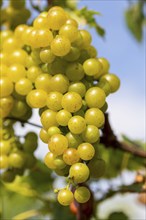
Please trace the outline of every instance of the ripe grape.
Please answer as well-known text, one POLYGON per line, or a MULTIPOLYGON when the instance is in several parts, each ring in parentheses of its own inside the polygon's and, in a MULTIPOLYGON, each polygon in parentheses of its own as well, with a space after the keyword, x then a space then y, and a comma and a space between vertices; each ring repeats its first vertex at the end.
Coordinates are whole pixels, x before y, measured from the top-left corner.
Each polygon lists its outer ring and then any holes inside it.
POLYGON ((41 122, 43 126, 44 129, 47 130, 52 126, 58 126, 58 124, 56 120, 56 114, 58 114, 54 111, 49 109, 47 110, 46 110, 42 113, 41 118, 41 122))
POLYGON ((68 125, 69 130, 74 134, 81 134, 86 128, 86 123, 84 118, 80 116, 76 115, 78 116, 74 116, 69 120, 68 125))
POLYGON ((83 67, 86 74, 87 75, 91 76, 95 76, 96 74, 96 78, 97 80, 100 75, 102 68, 102 64, 95 58, 89 58, 91 59, 87 59, 83 64, 83 67))
POLYGON ((99 109, 97 108, 90 108, 86 111, 85 116, 85 120, 88 125, 94 125, 98 127, 99 128, 100 128, 104 125, 105 119, 103 112, 99 109))
POLYGON ((82 160, 91 160, 93 157, 95 153, 95 150, 93 146, 89 143, 83 143, 79 145, 77 150, 79 155, 82 160))
POLYGON ((51 51, 52 51, 54 55, 58 56, 62 56, 60 57, 64 56, 69 53, 69 52, 71 48, 71 44, 68 38, 64 36, 58 35, 53 39, 53 41, 51 43, 51 51))
POLYGON ((119 88, 120 86, 120 81, 118 77, 114 74, 106 74, 100 78, 101 83, 102 82, 107 81, 109 83, 111 90, 112 93, 116 92, 119 88))
POLYGON ((29 79, 25 78, 21 78, 20 80, 16 82, 15 87, 16 92, 21 95, 25 95, 24 96, 28 94, 32 89, 33 88, 32 83, 29 79))
POLYGON ((56 115, 56 120, 59 125, 63 126, 67 126, 68 124, 69 119, 72 117, 72 114, 68 111, 64 109, 63 109, 59 111, 58 111, 56 115))
POLYGON ((66 164, 71 165, 72 165, 78 162, 80 158, 78 151, 74 148, 68 148, 68 149, 64 151, 63 155, 63 159, 66 164))
POLYGON ((0 155, 0 169, 4 169, 8 168, 9 164, 9 160, 8 156, 4 155, 0 155))
POLYGON ((66 189, 61 189, 58 194, 57 199, 60 204, 64 206, 66 206, 70 205, 73 200, 73 194, 70 190, 66 189))
POLYGON ((40 89, 36 89, 31 91, 28 93, 28 94, 26 99, 29 106, 33 108, 41 108, 45 106, 46 105, 47 95, 47 94, 44 90, 40 89))
POLYGON ((42 128, 40 131, 39 136, 41 140, 45 143, 48 143, 49 139, 49 135, 47 131, 46 130, 42 128))
POLYGON ((1 77, 0 80, 0 97, 6 97, 12 94, 13 90, 13 84, 11 80, 7 77, 1 77))
POLYGON ((72 113, 73 112, 75 112, 79 110, 82 106, 82 99, 80 95, 78 93, 74 92, 69 92, 67 93, 63 96, 62 101, 61 103, 63 108, 68 111, 72 113))
POLYGON ((82 187, 78 187, 75 191, 74 194, 74 198, 75 198, 77 202, 82 203, 86 203, 90 198, 91 194, 88 188, 84 186, 80 186, 82 187))
POLYGON ((88 106, 88 107, 93 108, 91 107, 96 108, 100 108, 104 105, 106 97, 105 93, 104 92, 101 88, 95 87, 91 87, 93 88, 88 89, 85 95, 85 100, 88 106))
POLYGON ((81 136, 82 136, 82 139, 86 142, 90 143, 94 143, 98 141, 100 137, 99 129, 94 125, 87 125, 87 126, 83 132, 81 136))
POLYGON ((58 92, 50 92, 47 97, 46 104, 48 108, 52 110, 57 111, 61 109, 62 109, 62 107, 61 102, 63 97, 62 93, 58 92))
POLYGON ((69 175, 71 179, 72 178, 75 183, 81 183, 87 181, 90 171, 89 173, 89 168, 87 167, 88 166, 82 163, 76 163, 72 165, 69 171, 69 175))
POLYGON ((64 152, 68 147, 68 141, 66 137, 60 134, 55 134, 50 138, 49 142, 49 146, 48 144, 49 149, 52 153, 56 155, 60 155, 64 153, 64 152))

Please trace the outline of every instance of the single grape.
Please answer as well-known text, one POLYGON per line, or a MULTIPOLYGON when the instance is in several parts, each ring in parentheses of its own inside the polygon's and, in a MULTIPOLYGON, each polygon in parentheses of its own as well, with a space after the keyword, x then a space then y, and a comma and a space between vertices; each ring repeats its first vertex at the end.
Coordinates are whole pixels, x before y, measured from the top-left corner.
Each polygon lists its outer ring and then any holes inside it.
POLYGON ((52 91, 51 86, 51 75, 47 74, 40 74, 40 76, 39 74, 35 80, 35 85, 36 89, 40 89, 43 90, 48 93, 52 91))
POLYGON ((80 56, 80 50, 76 47, 71 47, 70 52, 65 56, 62 58, 69 62, 72 62, 78 60, 78 59, 80 56))
POLYGON ((48 27, 53 30, 59 30, 64 23, 65 25, 65 23, 67 19, 67 18, 66 14, 64 10, 60 10, 60 8, 58 11, 58 8, 56 9, 51 8, 51 10, 49 10, 47 17, 49 25, 48 27))
POLYGON ((69 80, 72 81, 81 81, 79 80, 83 79, 84 75, 84 71, 82 65, 79 63, 75 62, 75 63, 68 64, 67 68, 66 69, 66 73, 65 73, 69 80))
POLYGON ((42 73, 41 68, 40 68, 36 66, 32 65, 31 68, 30 66, 26 73, 27 78, 32 82, 34 83, 37 77, 42 73))
POLYGON ((52 53, 51 49, 47 48, 43 48, 40 52, 40 58, 43 63, 52 63, 54 60, 55 59, 55 55, 52 53))
POLYGON ((57 199, 60 204, 64 206, 66 206, 70 205, 70 204, 73 200, 73 193, 68 189, 61 189, 58 194, 57 199))
POLYGON ((2 181, 9 183, 13 182, 15 178, 15 174, 13 170, 7 170, 3 172, 1 176, 2 181))
POLYGON ((68 140, 69 149, 70 148, 77 148, 79 144, 83 143, 82 142, 82 138, 78 135, 74 134, 70 132, 69 131, 66 135, 66 136, 68 140))
POLYGON ((9 160, 8 156, 4 155, 0 155, 0 169, 4 169, 8 168, 9 164, 9 160))
POLYGON ((20 151, 12 153, 9 155, 9 165, 16 168, 22 168, 24 166, 25 162, 25 154, 22 152, 18 152, 20 151))
POLYGON ((105 119, 103 112, 99 109, 97 108, 90 108, 86 111, 85 116, 85 120, 88 125, 94 125, 98 127, 99 128, 100 128, 104 125, 105 119))
POLYGON ((1 77, 0 80, 0 97, 6 97, 10 95, 11 95, 11 94, 13 91, 13 84, 11 80, 7 77, 1 77))
POLYGON ((78 31, 77 27, 73 26, 75 25, 68 24, 64 24, 60 29, 59 31, 59 35, 64 36, 70 40, 70 42, 73 42, 77 39, 78 31))
POLYGON ((47 17, 48 16, 41 16, 39 15, 38 17, 34 19, 33 23, 33 27, 36 29, 42 29, 43 28, 48 29, 49 27, 49 23, 47 17))
POLYGON ((58 156, 54 159, 54 163, 56 167, 56 169, 60 170, 65 168, 66 166, 66 164, 63 159, 62 156, 58 156))
POLYGON ((41 122, 43 126, 44 129, 47 130, 51 127, 54 126, 58 126, 58 124, 56 120, 56 114, 58 113, 52 110, 48 109, 49 110, 46 110, 42 113, 41 118, 41 122))
POLYGON ((56 157, 52 152, 48 152, 45 157, 44 160, 44 162, 49 169, 54 169, 52 170, 56 169, 56 164, 55 166, 54 161, 56 157))
POLYGON ((60 169, 56 169, 54 170, 56 174, 60 176, 65 176, 66 178, 69 174, 69 170, 70 166, 66 165, 64 168, 60 169))
POLYGON ((100 82, 102 82, 106 81, 110 84, 111 92, 113 93, 117 91, 119 89, 120 85, 120 81, 118 77, 114 74, 106 74, 100 78, 100 82))
POLYGON ((49 137, 53 136, 55 134, 60 134, 61 132, 61 131, 58 127, 54 126, 53 126, 49 128, 47 132, 48 132, 49 137))
POLYGON ((64 152, 68 147, 68 141, 66 137, 60 134, 55 134, 50 138, 49 142, 49 146, 48 144, 49 149, 52 153, 56 155, 60 155, 64 153, 64 152))
POLYGON ((9 69, 8 76, 11 81, 16 83, 18 81, 22 78, 24 78, 26 76, 26 72, 25 67, 21 64, 14 64, 10 66, 9 69))
POLYGON ((100 137, 99 129, 94 125, 87 125, 87 126, 83 132, 81 136, 82 136, 82 139, 86 142, 90 143, 94 143, 98 141, 100 137))
POLYGON ((72 178, 75 183, 81 183, 87 181, 90 171, 89 173, 89 168, 87 167, 88 166, 82 163, 76 163, 72 165, 69 171, 69 175, 71 179, 72 178))
POLYGON ((16 82, 15 87, 16 92, 21 95, 25 95, 24 96, 28 94, 32 89, 33 88, 32 83, 29 79, 25 78, 21 78, 20 80, 16 82))
POLYGON ((86 88, 85 85, 81 82, 74 82, 72 83, 71 83, 68 89, 69 92, 74 92, 78 93, 81 97, 85 97, 84 96, 86 92, 86 88))
POLYGON ((61 102, 63 97, 62 93, 58 92, 50 92, 47 97, 47 99, 46 104, 48 108, 52 110, 57 111, 61 109, 62 109, 62 107, 61 102))
POLYGON ((67 92, 69 85, 69 81, 67 77, 62 74, 56 74, 56 75, 52 77, 50 81, 51 87, 53 91, 59 92, 63 94, 63 93, 67 92))
POLYGON ((14 104, 14 100, 12 96, 6 96, 8 97, 1 98, 0 101, 1 115, 2 118, 8 116, 12 109, 14 104))
POLYGON ((31 91, 30 91, 27 96, 26 99, 29 106, 33 108, 41 108, 45 106, 46 105, 47 95, 47 94, 44 90, 40 89, 36 89, 31 91))
POLYGON ((110 66, 110 64, 106 58, 100 57, 99 59, 98 57, 98 61, 102 64, 102 74, 101 75, 107 74, 109 70, 110 66))
POLYGON ((102 64, 97 60, 99 59, 93 58, 89 58, 91 59, 87 59, 83 64, 83 67, 86 75, 92 76, 96 75, 96 79, 98 74, 99 77, 102 69, 102 64))
POLYGON ((63 126, 67 126, 68 124, 69 119, 72 117, 72 114, 68 111, 64 109, 63 109, 59 111, 58 111, 56 115, 56 120, 59 125, 63 126))
POLYGON ((71 165, 75 164, 76 163, 80 160, 80 157, 78 151, 74 148, 69 148, 65 150, 63 154, 63 159, 66 164, 71 165))
POLYGON ((106 97, 105 93, 104 92, 101 88, 95 87, 91 87, 93 88, 88 89, 85 95, 85 100, 88 106, 88 107, 93 108, 91 107, 96 108, 100 108, 104 105, 106 97))
POLYGON ((69 52, 71 48, 71 44, 69 40, 69 39, 64 36, 57 35, 53 40, 51 43, 51 50, 53 53, 55 55, 60 57, 61 55, 61 57, 64 56, 69 53, 69 52))
POLYGON ((13 107, 13 109, 11 111, 11 115, 14 117, 19 118, 20 116, 20 118, 24 116, 27 112, 29 108, 27 104, 24 102, 20 100, 15 100, 13 107))
POLYGON ((94 146, 89 143, 83 143, 79 145, 77 149, 79 155, 82 160, 90 160, 94 157, 95 151, 94 146))
POLYGON ((74 92, 69 92, 67 93, 63 96, 62 101, 61 103, 63 108, 68 111, 72 113, 73 112, 75 112, 79 110, 82 106, 82 99, 80 95, 78 93, 74 92))
POLYGON ((22 49, 16 49, 18 50, 14 50, 10 55, 10 58, 9 63, 12 65, 18 63, 16 64, 20 64, 24 66, 26 65, 26 61, 28 54, 22 49))
POLYGON ((69 120, 68 125, 69 130, 74 134, 81 134, 86 128, 86 123, 84 118, 80 116, 76 115, 78 116, 74 116, 69 120))
POLYGON ((74 25, 77 29, 78 25, 78 24, 76 20, 70 17, 67 19, 65 24, 72 25, 74 25))
POLYGON ((89 46, 92 40, 92 38, 90 34, 87 30, 80 30, 80 32, 82 39, 82 48, 85 48, 89 46))
POLYGON ((86 203, 90 198, 91 194, 88 188, 84 186, 80 186, 82 187, 78 187, 75 191, 74 194, 74 198, 75 198, 77 202, 82 203, 86 203))
POLYGON ((40 139, 45 143, 48 143, 49 139, 49 135, 47 131, 45 129, 41 128, 39 135, 40 139))

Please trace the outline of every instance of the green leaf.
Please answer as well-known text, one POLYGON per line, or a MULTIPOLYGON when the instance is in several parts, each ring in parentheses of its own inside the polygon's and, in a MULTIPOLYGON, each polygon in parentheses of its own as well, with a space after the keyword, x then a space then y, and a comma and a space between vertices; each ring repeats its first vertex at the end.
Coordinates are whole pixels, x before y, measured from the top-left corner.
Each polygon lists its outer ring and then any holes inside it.
POLYGON ((108 218, 108 220, 128 220, 129 219, 127 215, 125 213, 121 212, 114 212, 110 214, 108 218))

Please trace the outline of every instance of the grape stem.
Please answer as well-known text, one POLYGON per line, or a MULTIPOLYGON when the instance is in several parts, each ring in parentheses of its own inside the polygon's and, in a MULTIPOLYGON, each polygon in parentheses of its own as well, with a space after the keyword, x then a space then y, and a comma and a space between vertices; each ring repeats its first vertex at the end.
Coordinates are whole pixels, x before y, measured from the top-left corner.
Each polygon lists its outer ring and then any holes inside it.
POLYGON ((106 112, 105 117, 105 124, 103 129, 102 130, 102 134, 101 138, 100 143, 104 144, 107 147, 111 147, 117 149, 119 149, 123 151, 128 152, 134 155, 135 156, 143 158, 146 158, 146 152, 143 150, 138 148, 137 144, 133 143, 129 144, 122 142, 119 141, 114 133, 112 129, 109 121, 108 115, 106 112))
POLYGON ((40 128, 42 128, 42 126, 28 121, 14 117, 7 117, 6 119, 12 120, 17 122, 17 121, 21 123, 23 124, 21 125, 25 124, 27 124, 40 128))

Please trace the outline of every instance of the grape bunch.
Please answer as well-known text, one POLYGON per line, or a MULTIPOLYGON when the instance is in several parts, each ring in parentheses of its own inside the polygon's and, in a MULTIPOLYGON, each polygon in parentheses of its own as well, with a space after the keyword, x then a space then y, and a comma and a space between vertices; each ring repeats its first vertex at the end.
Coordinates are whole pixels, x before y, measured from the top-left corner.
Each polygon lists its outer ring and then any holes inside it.
MULTIPOLYGON (((47 144, 49 150, 44 159, 46 166, 58 175, 67 177, 68 181, 66 188, 55 190, 59 193, 57 197, 60 204, 65 205, 70 205, 74 199, 80 203, 84 203, 88 201, 91 195, 90 190, 83 184, 91 177, 98 178, 104 174, 105 168, 105 162, 100 156, 98 145, 100 141, 100 136, 105 120, 104 114, 107 109, 106 97, 110 94, 116 92, 120 85, 120 79, 114 74, 109 73, 110 64, 106 58, 98 57, 96 49, 92 44, 92 38, 89 32, 85 30, 79 29, 77 21, 72 18, 60 7, 54 6, 47 12, 42 12, 33 22, 33 26, 21 25, 17 26, 14 32, 6 31, 1 31, 2 47, 1 54, 2 67, 1 65, 2 74, 0 83, 1 85, 1 100, 5 100, 1 106, 1 111, 4 119, 9 116, 19 117, 25 109, 27 115, 30 109, 36 108, 39 109, 40 120, 42 125, 39 136, 42 141, 47 144)), ((22 116, 26 117, 24 113, 22 116)))

